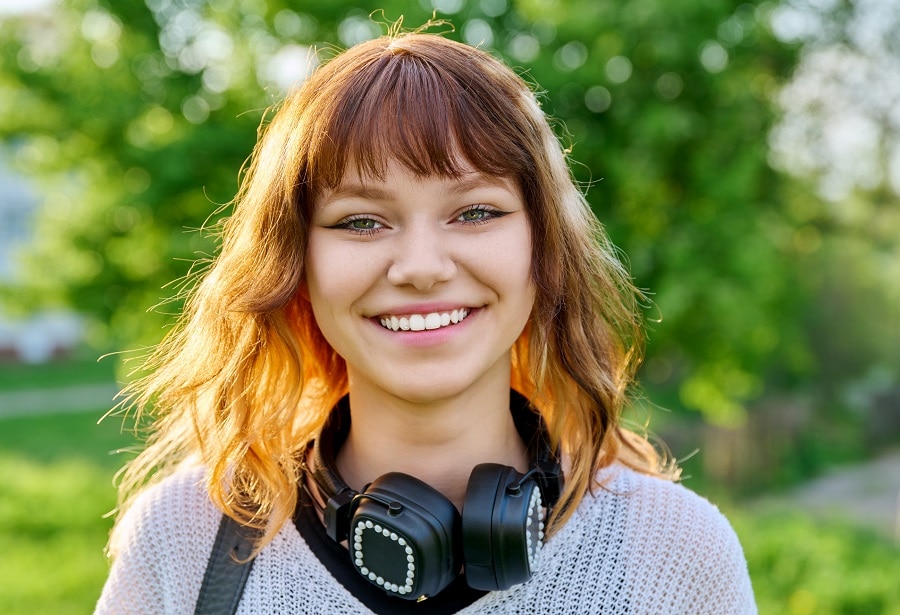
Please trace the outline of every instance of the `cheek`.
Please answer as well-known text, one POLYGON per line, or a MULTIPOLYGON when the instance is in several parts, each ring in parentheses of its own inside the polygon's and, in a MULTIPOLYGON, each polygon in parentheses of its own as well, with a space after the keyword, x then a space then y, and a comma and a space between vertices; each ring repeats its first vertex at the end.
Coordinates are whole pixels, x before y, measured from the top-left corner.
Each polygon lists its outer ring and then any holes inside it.
POLYGON ((325 331, 329 322, 353 314, 356 303, 364 296, 374 280, 378 270, 374 263, 375 259, 367 253, 361 253, 346 242, 332 241, 328 238, 322 238, 315 232, 311 234, 307 256, 305 282, 306 294, 320 327, 325 331))
POLYGON ((323 310, 339 298, 334 294, 339 291, 341 287, 334 282, 341 277, 334 272, 343 268, 340 260, 335 258, 338 254, 332 255, 327 241, 320 241, 315 233, 311 232, 306 261, 306 268, 303 285, 305 296, 311 304, 316 318, 321 323, 326 314, 323 310))
POLYGON ((304 294, 308 302, 309 314, 315 324, 319 334, 339 355, 343 346, 340 333, 345 328, 340 325, 340 308, 343 304, 340 294, 340 287, 333 283, 334 277, 327 275, 327 271, 317 270, 310 262, 304 284, 305 290, 304 294))
POLYGON ((519 233, 509 238, 500 248, 499 253, 491 261, 497 263, 505 263, 503 274, 510 285, 518 286, 525 293, 533 297, 535 291, 534 286, 534 271, 532 259, 532 243, 527 227, 519 233))
POLYGON ((310 234, 306 257, 306 279, 307 291, 314 302, 319 295, 330 296, 338 285, 334 283, 341 272, 347 269, 349 259, 346 250, 341 250, 339 242, 332 241, 317 230, 313 230, 310 234))

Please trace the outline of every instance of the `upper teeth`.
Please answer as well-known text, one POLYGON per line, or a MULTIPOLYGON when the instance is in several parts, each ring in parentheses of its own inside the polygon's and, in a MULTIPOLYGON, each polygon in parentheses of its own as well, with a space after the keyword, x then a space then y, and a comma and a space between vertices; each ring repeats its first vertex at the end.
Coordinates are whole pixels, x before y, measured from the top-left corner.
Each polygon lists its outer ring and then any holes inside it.
POLYGON ((464 319, 469 313, 469 309, 455 309, 450 312, 436 312, 425 314, 412 314, 400 316, 384 316, 380 318, 381 325, 394 331, 413 331, 432 330, 458 323, 464 319))

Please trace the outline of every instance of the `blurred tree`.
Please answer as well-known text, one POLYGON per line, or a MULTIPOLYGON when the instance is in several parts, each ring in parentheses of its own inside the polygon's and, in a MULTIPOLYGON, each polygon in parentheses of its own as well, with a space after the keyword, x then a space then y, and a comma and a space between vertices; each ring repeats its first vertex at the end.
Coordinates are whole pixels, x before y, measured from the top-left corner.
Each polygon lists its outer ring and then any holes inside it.
POLYGON ((680 402, 718 423, 735 424, 742 419, 745 403, 762 393, 767 381, 787 382, 810 371, 813 361, 804 344, 802 311, 809 302, 794 221, 782 208, 784 178, 768 167, 766 136, 773 122, 772 99, 795 61, 796 49, 776 41, 768 27, 770 5, 712 0, 634 0, 627 3, 591 0, 465 0, 288 2, 281 0, 150 0, 124 3, 100 0, 71 0, 61 5, 0 23, 0 134, 13 148, 18 169, 41 176, 47 197, 29 276, 15 294, 23 304, 54 299, 95 317, 94 341, 119 347, 156 341, 170 316, 143 311, 162 300, 161 286, 186 274, 193 260, 214 251, 214 242, 194 229, 234 196, 240 166, 251 150, 264 109, 307 72, 319 54, 376 36, 402 15, 410 28, 424 23, 435 10, 456 25, 450 36, 496 51, 542 88, 542 104, 564 123, 564 135, 594 208, 629 259, 638 284, 653 291, 651 346, 644 377, 654 386, 677 392, 680 402))
POLYGON ((769 141, 775 166, 801 179, 785 197, 785 209, 796 227, 795 242, 805 247, 804 259, 815 289, 816 301, 810 305, 808 321, 810 348, 817 358, 818 392, 832 418, 849 415, 867 432, 866 445, 886 444, 900 436, 900 414, 897 410, 900 393, 900 162, 900 48, 896 34, 900 28, 900 0, 872 2, 820 2, 813 0, 783 0, 773 12, 772 27, 780 39, 801 49, 798 65, 788 85, 781 90, 776 100, 782 112, 769 141))
POLYGON ((805 303, 799 270, 793 266, 795 249, 780 239, 791 231, 781 209, 782 178, 767 165, 766 136, 775 118, 769 102, 794 61, 794 52, 773 39, 768 28, 767 5, 691 1, 669 2, 647 0, 629 3, 568 2, 563 12, 548 3, 532 2, 525 11, 537 26, 550 22, 556 34, 554 49, 531 60, 535 77, 551 93, 553 110, 566 121, 574 143, 574 158, 585 165, 580 177, 593 186, 588 195, 614 239, 629 257, 636 280, 652 292, 655 306, 648 316, 662 318, 653 328, 645 378, 653 387, 676 388, 681 404, 701 410, 709 421, 733 425, 743 421, 745 402, 763 393, 767 370, 781 375, 802 373, 809 367, 802 340, 800 311, 805 303))

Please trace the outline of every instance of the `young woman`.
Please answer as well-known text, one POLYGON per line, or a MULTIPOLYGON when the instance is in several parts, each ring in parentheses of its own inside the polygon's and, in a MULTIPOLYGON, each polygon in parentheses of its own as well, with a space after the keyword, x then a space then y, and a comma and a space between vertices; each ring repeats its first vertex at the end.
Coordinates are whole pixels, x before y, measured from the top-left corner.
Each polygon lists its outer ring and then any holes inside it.
POLYGON ((121 512, 111 540, 112 570, 97 607, 97 613, 190 613, 221 601, 240 613, 751 613, 756 611, 742 549, 727 521, 711 504, 675 483, 645 439, 619 426, 619 415, 641 354, 642 334, 634 287, 568 172, 565 155, 529 87, 506 66, 479 50, 429 34, 404 34, 359 44, 323 65, 283 104, 260 139, 223 235, 220 254, 189 298, 180 327, 168 336, 148 362, 151 374, 131 388, 130 405, 153 413, 156 426, 145 450, 126 470, 121 512), (243 548, 242 567, 221 542, 243 534, 243 548), (235 577, 222 576, 214 561, 240 571, 235 577))

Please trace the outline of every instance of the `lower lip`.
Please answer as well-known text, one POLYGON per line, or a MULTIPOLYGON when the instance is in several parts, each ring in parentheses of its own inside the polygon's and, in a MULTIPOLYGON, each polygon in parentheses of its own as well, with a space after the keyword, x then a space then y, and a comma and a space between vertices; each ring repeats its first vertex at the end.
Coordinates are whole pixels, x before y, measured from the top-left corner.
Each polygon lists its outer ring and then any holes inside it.
POLYGON ((458 323, 436 329, 417 331, 393 331, 382 326, 377 319, 370 319, 378 328, 393 341, 408 347, 429 347, 447 343, 467 329, 472 319, 479 313, 481 309, 470 309, 467 317, 458 323))

